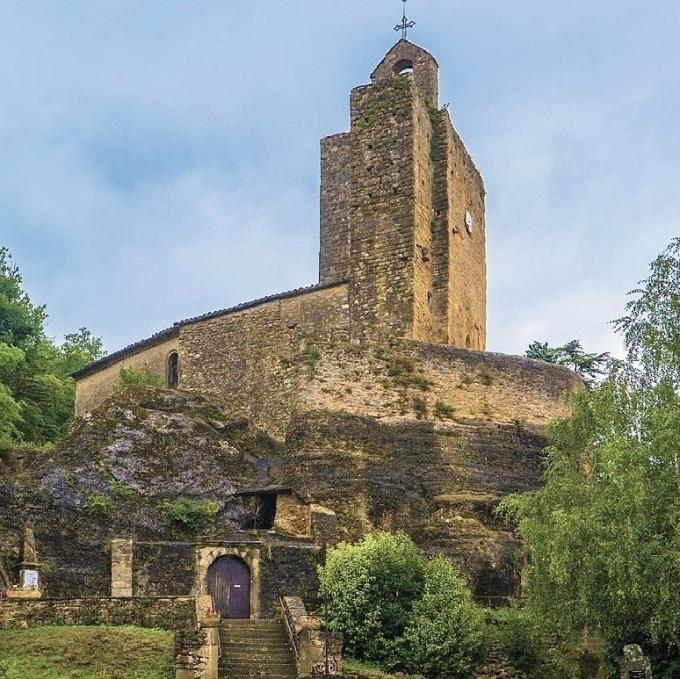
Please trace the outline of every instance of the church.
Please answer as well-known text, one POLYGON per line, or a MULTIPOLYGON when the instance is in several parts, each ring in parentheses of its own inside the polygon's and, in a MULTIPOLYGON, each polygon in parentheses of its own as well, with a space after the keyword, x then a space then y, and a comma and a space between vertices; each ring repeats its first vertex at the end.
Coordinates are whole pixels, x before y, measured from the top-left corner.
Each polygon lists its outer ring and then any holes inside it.
POLYGON ((579 377, 564 367, 486 351, 486 235, 484 183, 445 109, 439 107, 437 60, 426 50, 402 38, 379 63, 367 83, 351 91, 351 130, 322 139, 319 281, 314 285, 186 319, 75 372, 77 417, 63 441, 48 456, 40 452, 34 465, 27 456, 8 502, 0 506, 0 565, 21 550, 21 573, 39 571, 43 602, 0 606, 0 624, 29 624, 33 618, 97 624, 197 625, 210 631, 202 648, 179 652, 177 678, 216 677, 228 676, 246 638, 234 639, 234 632, 282 635, 280 617, 303 635, 311 654, 297 653, 297 676, 306 676, 321 659, 325 639, 304 605, 317 606, 318 568, 330 546, 380 530, 406 532, 426 555, 444 555, 459 567, 480 602, 515 596, 521 592, 523 564, 514 529, 493 511, 505 495, 538 488, 548 423, 570 411, 564 396, 583 387, 579 377), (166 388, 119 389, 122 368, 153 372, 166 388), (193 506, 193 526, 180 514, 193 506), (195 508, 210 512, 202 523, 195 508))
POLYGON ((327 355, 339 346, 387 345, 394 339, 483 351, 486 343, 486 233, 483 179, 454 128, 447 108, 439 109, 438 63, 430 53, 403 38, 388 53, 371 75, 371 84, 356 88, 351 95, 351 131, 324 138, 321 143, 321 205, 319 282, 315 285, 184 320, 148 338, 107 356, 76 373, 78 415, 93 409, 109 395, 122 368, 152 368, 172 387, 212 393, 226 398, 239 411, 278 435, 296 393, 308 389, 304 356, 310 352, 327 355), (278 411, 272 422, 271 407, 278 411))

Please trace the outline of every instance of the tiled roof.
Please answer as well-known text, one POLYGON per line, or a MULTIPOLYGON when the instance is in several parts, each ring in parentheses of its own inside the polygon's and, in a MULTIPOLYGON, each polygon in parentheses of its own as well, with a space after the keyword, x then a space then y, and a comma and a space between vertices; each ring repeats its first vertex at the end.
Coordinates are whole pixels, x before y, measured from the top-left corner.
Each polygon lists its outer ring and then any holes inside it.
POLYGON ((334 287, 347 283, 342 280, 326 283, 313 285, 299 288, 289 291, 272 295, 224 309, 211 312, 177 322, 173 326, 156 333, 148 338, 129 345, 111 354, 107 355, 72 373, 72 377, 77 380, 100 370, 114 363, 127 356, 131 356, 143 350, 172 338, 178 336, 180 327, 197 323, 252 308, 269 302, 291 298, 309 293, 334 287))

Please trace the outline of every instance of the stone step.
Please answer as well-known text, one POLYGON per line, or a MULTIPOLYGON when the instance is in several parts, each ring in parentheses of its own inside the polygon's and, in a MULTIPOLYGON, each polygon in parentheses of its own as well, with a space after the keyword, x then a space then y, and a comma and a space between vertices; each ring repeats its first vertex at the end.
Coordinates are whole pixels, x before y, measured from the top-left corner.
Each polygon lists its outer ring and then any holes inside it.
POLYGON ((279 618, 260 620, 223 620, 220 626, 219 633, 222 655, 219 662, 219 677, 225 679, 296 679, 296 671, 293 652, 289 645, 289 639, 279 618))

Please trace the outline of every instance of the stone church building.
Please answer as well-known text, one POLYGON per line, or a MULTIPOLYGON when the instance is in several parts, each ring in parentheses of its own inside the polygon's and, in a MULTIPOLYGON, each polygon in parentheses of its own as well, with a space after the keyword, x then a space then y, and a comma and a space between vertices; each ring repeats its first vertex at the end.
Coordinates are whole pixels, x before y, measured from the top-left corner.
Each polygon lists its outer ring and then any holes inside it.
MULTIPOLYGON (((522 358, 486 352, 486 246, 485 191, 482 178, 453 126, 448 109, 439 107, 438 65, 431 53, 403 39, 390 50, 371 75, 371 82, 351 91, 351 129, 321 141, 320 271, 318 284, 183 320, 151 337, 109 355, 77 372, 77 412, 84 432, 98 418, 110 418, 121 368, 152 369, 179 398, 211 398, 233 419, 261 431, 279 451, 270 459, 232 440, 210 447, 207 433, 181 440, 174 449, 179 457, 198 439, 202 469, 211 469, 208 481, 183 481, 182 493, 199 495, 209 484, 223 516, 221 539, 180 545, 130 542, 131 529, 114 544, 114 591, 153 594, 211 592, 206 580, 216 558, 236 555, 248 570, 223 577, 249 577, 250 615, 270 615, 278 596, 307 594, 314 589, 315 567, 308 554, 339 539, 353 540, 374 529, 407 530, 426 552, 447 554, 469 577, 477 597, 516 594, 521 578, 512 526, 503 525, 492 511, 504 494, 538 487, 546 424, 569 410, 562 396, 581 387, 580 380, 567 369, 522 358), (147 564, 182 563, 182 578, 157 573, 147 564), (249 459, 258 472, 238 471, 249 459), (219 487, 221 476, 239 480, 219 487), (240 445, 239 454, 220 456, 240 445), (131 578, 135 567, 145 574, 131 578)), ((198 478, 196 456, 165 477, 143 481, 146 499, 177 486, 176 473, 198 478)), ((132 483, 143 460, 121 460, 135 445, 129 441, 105 446, 111 470, 126 468, 125 482, 132 483)), ((156 443, 178 432, 166 399, 154 413, 155 422, 168 421, 156 443)), ((102 441, 124 435, 132 425, 113 422, 114 432, 102 441)), ((213 419, 201 419, 201 432, 213 426, 213 419)), ((130 410, 121 406, 120 417, 135 419, 130 410)))
POLYGON ((151 337, 109 355, 76 373, 78 415, 100 404, 111 393, 122 367, 151 367, 172 387, 217 394, 227 399, 233 407, 277 435, 282 435, 292 402, 308 387, 298 359, 311 347, 325 355, 341 345, 386 345, 397 339, 483 351, 486 343, 486 233, 483 180, 452 124, 448 109, 439 109, 438 65, 432 54, 404 39, 392 48, 371 75, 371 84, 354 89, 351 95, 351 130, 321 140, 321 224, 319 284, 181 321, 151 337))

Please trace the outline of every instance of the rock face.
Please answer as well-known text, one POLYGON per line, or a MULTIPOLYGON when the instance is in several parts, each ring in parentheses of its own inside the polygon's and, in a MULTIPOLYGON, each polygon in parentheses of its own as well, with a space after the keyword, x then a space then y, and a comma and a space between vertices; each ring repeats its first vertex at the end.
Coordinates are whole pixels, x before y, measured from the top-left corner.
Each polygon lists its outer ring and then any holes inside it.
POLYGON ((381 348, 342 349, 320 356, 316 369, 307 371, 305 395, 291 410, 281 442, 231 415, 231 401, 175 390, 138 387, 116 392, 103 406, 75 422, 67 437, 52 452, 4 452, 0 469, 0 562, 8 572, 18 563, 22 528, 34 528, 44 587, 52 595, 108 594, 110 590, 110 539, 134 539, 135 593, 149 595, 188 594, 195 583, 193 545, 218 542, 267 544, 268 566, 262 568, 263 609, 273 605, 280 594, 314 596, 316 561, 324 544, 339 539, 354 540, 375 529, 406 530, 427 553, 444 553, 468 575, 478 596, 511 595, 518 591, 521 567, 512 528, 498 519, 494 509, 506 494, 533 489, 538 485, 548 415, 566 412, 559 395, 579 386, 569 371, 519 359, 416 344, 404 349, 396 345, 387 351, 381 348), (169 523, 165 504, 179 499, 215 505, 215 520, 198 536, 169 523), (265 526, 260 520, 262 511, 276 512, 276 521, 265 526))
POLYGON ((18 548, 23 527, 29 525, 34 529, 44 585, 51 595, 108 594, 110 586, 108 540, 119 536, 141 540, 186 540, 188 536, 166 523, 162 502, 182 498, 202 503, 211 501, 218 507, 211 538, 223 540, 242 538, 240 528, 253 520, 252 501, 237 494, 240 489, 270 482, 269 472, 279 466, 280 447, 263 434, 249 428, 245 422, 229 420, 215 402, 176 391, 138 388, 117 393, 104 406, 76 422, 67 437, 52 452, 28 451, 5 455, 5 463, 0 470, 0 557, 10 571, 19 560, 18 548))
POLYGON ((336 511, 343 536, 350 540, 374 529, 406 530, 426 552, 446 554, 471 577, 478 595, 507 595, 515 593, 519 583, 519 565, 514 556, 517 544, 510 527, 497 520, 494 510, 500 499, 507 494, 538 487, 541 452, 547 441, 540 433, 519 425, 477 421, 435 423, 412 420, 399 423, 382 423, 368 418, 332 413, 316 412, 299 416, 292 421, 287 442, 287 460, 293 485, 305 499, 323 504, 336 511))

